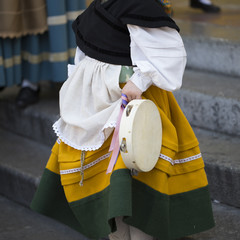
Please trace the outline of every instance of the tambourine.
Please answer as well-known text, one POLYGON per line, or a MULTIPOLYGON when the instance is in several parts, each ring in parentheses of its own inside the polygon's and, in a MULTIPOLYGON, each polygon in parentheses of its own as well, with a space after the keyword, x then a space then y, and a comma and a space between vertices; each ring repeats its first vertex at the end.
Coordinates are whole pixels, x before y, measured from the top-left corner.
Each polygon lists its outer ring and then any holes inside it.
POLYGON ((123 112, 120 124, 119 131, 119 138, 120 150, 122 158, 127 168, 136 170, 140 172, 147 172, 153 169, 157 162, 160 154, 162 142, 162 124, 159 112, 156 106, 153 102, 149 100, 132 100, 126 107, 123 112))

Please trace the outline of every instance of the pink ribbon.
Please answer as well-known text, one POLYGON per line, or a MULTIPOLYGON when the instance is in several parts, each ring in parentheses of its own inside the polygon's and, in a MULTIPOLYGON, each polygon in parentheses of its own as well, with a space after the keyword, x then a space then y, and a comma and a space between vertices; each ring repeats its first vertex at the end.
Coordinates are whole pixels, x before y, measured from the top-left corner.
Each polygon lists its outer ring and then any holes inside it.
POLYGON ((124 94, 122 94, 121 99, 122 97, 122 102, 116 125, 113 135, 109 150, 110 153, 112 150, 112 155, 108 166, 107 173, 111 173, 116 163, 119 153, 120 149, 119 140, 119 131, 120 123, 124 108, 125 108, 128 102, 127 100, 127 96, 124 94))

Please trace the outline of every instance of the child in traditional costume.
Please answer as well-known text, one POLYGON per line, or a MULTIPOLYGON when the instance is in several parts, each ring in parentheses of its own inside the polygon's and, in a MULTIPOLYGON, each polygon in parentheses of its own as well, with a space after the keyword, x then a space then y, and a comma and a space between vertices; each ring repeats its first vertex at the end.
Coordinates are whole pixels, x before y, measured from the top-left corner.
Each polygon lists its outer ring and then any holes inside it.
POLYGON ((96 0, 73 22, 73 28, 78 46, 75 58, 75 65, 69 66, 69 78, 64 84, 60 92, 60 118, 53 126, 58 137, 31 206, 35 210, 58 220, 72 227, 88 237, 96 239, 109 235, 110 239, 137 240, 158 238, 164 240, 175 239, 209 229, 214 225, 207 181, 203 161, 198 142, 189 124, 171 92, 180 88, 183 74, 186 63, 186 54, 177 24, 165 13, 163 6, 156 0, 96 0), (138 98, 145 98, 153 101, 158 108, 162 121, 163 132, 162 139, 162 146, 158 161, 154 169, 149 172, 141 172, 137 175, 132 175, 125 165, 120 154, 111 173, 106 173, 111 155, 109 148, 121 104, 121 93, 126 95, 129 101, 138 98))

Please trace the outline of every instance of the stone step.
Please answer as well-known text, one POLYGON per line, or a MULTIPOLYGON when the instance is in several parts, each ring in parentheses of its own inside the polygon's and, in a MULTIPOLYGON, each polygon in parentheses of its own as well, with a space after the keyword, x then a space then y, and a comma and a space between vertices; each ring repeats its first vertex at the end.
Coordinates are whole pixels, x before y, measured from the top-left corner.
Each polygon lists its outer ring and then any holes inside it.
POLYGON ((39 103, 30 106, 25 109, 19 109, 15 104, 15 99, 18 93, 19 89, 18 87, 14 87, 8 88, 1 92, 0 97, 0 126, 5 129, 33 140, 44 144, 50 146, 52 146, 56 139, 56 136, 52 129, 52 124, 58 119, 59 115, 58 95, 60 86, 56 84, 52 85, 47 82, 43 82, 41 85, 41 92, 40 99, 39 103))
POLYGON ((172 0, 174 12, 173 18, 179 26, 181 30, 180 33, 183 39, 188 57, 187 68, 196 69, 211 72, 219 73, 227 75, 240 77, 240 39, 239 35, 240 27, 240 5, 238 1, 234 0, 225 1, 227 0, 214 1, 222 8, 221 14, 207 14, 202 12, 201 10, 193 9, 188 6, 189 1, 181 0, 172 0))
MULTIPOLYGON (((0 194, 4 195, 19 202, 24 205, 28 206, 33 196, 46 163, 50 154, 50 147, 25 138, 5 130, 0 129, 0 151, 1 155, 0 168, 0 194)), ((240 149, 240 139, 212 132, 199 129, 194 129, 199 140, 201 149, 206 166, 206 171, 208 176, 211 195, 212 199, 222 203, 237 207, 240 207, 240 167, 239 163, 240 149)))
POLYGON ((88 240, 87 238, 67 226, 53 220, 30 210, 30 209, 16 203, 5 198, 0 195, 0 212, 1 210, 0 220, 1 224, 0 229, 0 240, 43 240, 64 240, 68 239, 75 240, 88 240))
MULTIPOLYGON (((233 39, 226 39, 221 37, 209 36, 202 34, 202 32, 222 32, 226 33, 231 31, 226 27, 214 27, 214 31, 210 26, 197 23, 194 24, 194 34, 191 32, 193 27, 191 23, 186 24, 186 22, 178 20, 178 23, 183 32, 181 32, 187 55, 187 68, 205 71, 212 72, 233 76, 240 77, 240 41, 233 39)), ((240 28, 234 28, 229 35, 230 36, 234 35, 235 39, 236 33, 240 31, 240 28)))
POLYGON ((214 228, 208 231, 198 234, 180 240, 235 240, 240 239, 239 220, 240 222, 240 209, 238 208, 234 208, 226 205, 213 203, 213 210, 215 221, 216 224, 214 228))
POLYGON ((205 163, 207 176, 208 178, 211 196, 212 199, 222 203, 240 208, 240 147, 240 138, 222 134, 210 131, 203 130, 199 128, 194 128, 195 133, 199 141, 201 150, 203 157, 205 163))
POLYGON ((183 84, 182 88, 174 93, 175 96, 181 108, 192 126, 200 127, 209 130, 231 135, 240 136, 240 93, 240 82, 238 78, 228 76, 197 71, 187 70, 184 75, 183 84))
MULTIPOLYGON (((75 240, 89 240, 79 233, 65 225, 62 224, 54 220, 34 212, 27 208, 20 205, 1 196, 0 197, 0 212, 1 210, 0 220, 1 224, 0 229, 0 239, 5 240, 9 239, 14 240, 24 239, 25 240, 43 240, 41 239, 50 240, 64 240, 68 239, 75 240)), ((208 231, 180 239, 183 240, 235 240, 240 239, 240 232, 239 228, 240 222, 240 209, 235 208, 225 205, 213 203, 213 210, 216 226, 212 229, 208 231)))
POLYGON ((4 130, 0 129, 0 194, 1 194, 13 200, 26 206, 29 206, 38 185, 47 161, 50 155, 51 148, 50 147, 36 142, 4 130))

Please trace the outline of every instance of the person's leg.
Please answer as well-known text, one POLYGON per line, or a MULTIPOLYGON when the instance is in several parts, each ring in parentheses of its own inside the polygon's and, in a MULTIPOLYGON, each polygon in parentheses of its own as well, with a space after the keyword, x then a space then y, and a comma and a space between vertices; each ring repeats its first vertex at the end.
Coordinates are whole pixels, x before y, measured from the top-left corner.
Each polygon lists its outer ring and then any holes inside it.
POLYGON ((128 227, 130 228, 130 234, 131 240, 154 240, 154 237, 151 236, 132 226, 128 227))
POLYGON ((125 224, 122 220, 122 217, 119 217, 115 218, 115 219, 117 227, 117 231, 113 233, 109 234, 109 239, 112 240, 131 240, 130 235, 129 225, 125 224))
POLYGON ((39 86, 37 83, 33 83, 26 79, 24 79, 21 85, 21 89, 18 94, 16 100, 16 105, 21 108, 24 108, 32 104, 36 103, 39 99, 39 90, 40 92, 39 86))
POLYGON ((33 83, 28 80, 29 79, 24 79, 22 82, 21 87, 23 88, 28 87, 32 89, 33 91, 37 91, 39 87, 38 88, 38 83, 33 83))
POLYGON ((190 0, 190 7, 194 8, 198 8, 203 10, 204 12, 211 13, 219 13, 221 11, 220 7, 217 6, 212 3, 211 0, 190 0))

